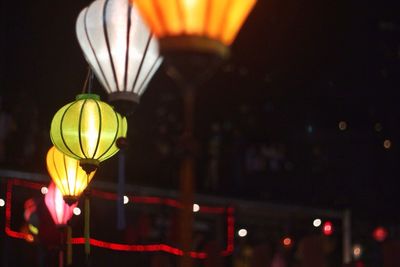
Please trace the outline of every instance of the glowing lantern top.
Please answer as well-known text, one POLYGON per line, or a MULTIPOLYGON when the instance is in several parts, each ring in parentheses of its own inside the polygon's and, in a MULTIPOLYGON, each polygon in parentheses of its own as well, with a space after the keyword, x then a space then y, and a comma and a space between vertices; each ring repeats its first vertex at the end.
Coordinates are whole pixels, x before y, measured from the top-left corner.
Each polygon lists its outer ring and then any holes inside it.
POLYGON ((109 100, 115 103, 118 109, 121 103, 133 105, 130 102, 138 103, 140 97, 144 92, 149 82, 163 61, 159 54, 159 49, 157 40, 149 30, 143 21, 135 7, 130 7, 128 0, 97 0, 81 11, 76 23, 76 31, 78 40, 86 59, 90 65, 98 79, 109 94, 109 100))
POLYGON ((165 0, 161 1, 151 0, 130 0, 133 5, 137 5, 143 17, 149 25, 152 30, 160 40, 162 50, 164 45, 178 46, 176 37, 180 37, 179 43, 185 43, 185 46, 194 46, 198 49, 213 50, 221 55, 227 54, 227 49, 223 46, 228 46, 232 43, 248 15, 256 3, 256 0, 165 0), (175 41, 170 39, 166 44, 163 39, 174 37, 175 41), (182 37, 186 39, 184 42, 182 37), (215 42, 210 42, 211 39, 215 42))
POLYGON ((64 202, 62 194, 58 189, 53 182, 51 182, 48 188, 48 192, 45 196, 45 203, 49 211, 54 222, 57 226, 62 226, 66 225, 69 220, 72 216, 73 214, 73 210, 77 205, 77 203, 70 205, 69 205, 64 202))
POLYGON ((52 142, 56 148, 66 155, 79 160, 81 167, 88 173, 96 169, 101 161, 105 160, 117 153, 119 149, 116 145, 116 140, 121 137, 126 137, 127 129, 127 123, 125 119, 106 103, 101 101, 99 96, 94 94, 82 94, 77 96, 75 101, 64 106, 56 113, 52 120, 50 134, 52 142))
POLYGON ((73 158, 69 157, 62 153, 53 146, 48 152, 46 160, 47 165, 47 169, 53 181, 62 194, 65 201, 69 204, 77 201, 79 197, 89 184, 95 173, 95 171, 91 172, 88 176, 85 172, 79 165, 79 161, 73 158))

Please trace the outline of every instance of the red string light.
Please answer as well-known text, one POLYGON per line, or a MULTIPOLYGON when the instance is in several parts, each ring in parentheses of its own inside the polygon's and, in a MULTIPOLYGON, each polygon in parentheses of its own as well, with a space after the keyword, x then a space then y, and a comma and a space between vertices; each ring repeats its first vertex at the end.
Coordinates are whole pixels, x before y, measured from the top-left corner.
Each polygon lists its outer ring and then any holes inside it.
MULTIPOLYGON (((160 251, 179 256, 183 255, 182 250, 165 244, 153 244, 143 245, 114 243, 90 238, 90 245, 111 250, 137 252, 153 252, 160 251)), ((11 222, 11 213, 12 191, 14 185, 30 188, 36 190, 40 190, 43 185, 41 184, 15 179, 11 179, 7 182, 6 205, 6 214, 5 231, 8 236, 15 238, 29 240, 31 235, 29 234, 13 231, 10 226, 11 222)), ((228 256, 233 252, 234 246, 234 208, 232 207, 227 208, 217 207, 201 206, 200 212, 218 214, 224 214, 226 211, 227 229, 227 248, 220 253, 223 256, 228 256)), ((177 201, 173 199, 157 197, 137 196, 134 197, 128 196, 130 200, 136 203, 165 205, 176 208, 180 208, 181 204, 177 201)), ((117 200, 117 194, 98 190, 91 190, 92 196, 93 196, 109 200, 117 200)), ((207 258, 207 253, 193 251, 189 253, 192 258, 203 259, 207 258)), ((83 237, 76 237, 71 240, 72 244, 78 245, 83 244, 85 241, 83 237)))

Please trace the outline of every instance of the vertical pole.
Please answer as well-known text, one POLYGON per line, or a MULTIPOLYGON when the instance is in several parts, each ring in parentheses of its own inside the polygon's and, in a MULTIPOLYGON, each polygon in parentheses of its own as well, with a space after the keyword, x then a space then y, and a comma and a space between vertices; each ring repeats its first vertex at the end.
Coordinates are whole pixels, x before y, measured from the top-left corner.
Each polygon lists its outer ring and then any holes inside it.
POLYGON ((126 228, 125 212, 124 207, 125 184, 125 148, 121 148, 119 152, 118 165, 118 185, 117 189, 118 193, 117 204, 117 228, 118 230, 122 230, 126 228))
POLYGON ((351 263, 351 258, 352 260, 351 253, 351 226, 351 213, 348 209, 344 211, 342 220, 343 234, 343 264, 347 264, 351 263))
POLYGON ((180 197, 182 205, 180 215, 180 239, 183 252, 183 256, 181 258, 180 267, 192 267, 192 259, 190 256, 190 252, 192 248, 192 236, 193 214, 194 189, 195 173, 195 142, 193 134, 193 121, 194 113, 195 95, 194 88, 188 86, 183 89, 184 120, 184 130, 182 138, 184 154, 181 164, 180 173, 180 197))
POLYGON ((84 235, 85 241, 84 248, 86 259, 86 266, 90 266, 89 258, 90 252, 90 200, 89 193, 87 192, 85 192, 84 205, 84 235))
POLYGON ((67 228, 67 239, 66 244, 67 248, 66 259, 67 257, 66 264, 68 266, 70 266, 72 263, 72 245, 71 241, 72 235, 72 230, 71 226, 68 225, 67 228))
POLYGON ((63 267, 64 265, 64 228, 62 227, 59 229, 60 233, 60 240, 59 257, 59 267, 63 267))

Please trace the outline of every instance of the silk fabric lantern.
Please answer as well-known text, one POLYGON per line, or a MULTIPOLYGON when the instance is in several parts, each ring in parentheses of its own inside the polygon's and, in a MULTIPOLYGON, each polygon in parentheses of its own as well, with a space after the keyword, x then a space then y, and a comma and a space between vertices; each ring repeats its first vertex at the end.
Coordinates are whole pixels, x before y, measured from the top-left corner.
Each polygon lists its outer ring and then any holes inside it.
POLYGON ((66 155, 61 152, 54 146, 48 151, 46 159, 47 169, 53 181, 62 194, 65 201, 69 204, 77 201, 82 193, 86 188, 94 176, 95 171, 91 172, 88 176, 85 172, 79 165, 79 161, 66 155))
POLYGON ((52 120, 50 134, 52 142, 57 149, 68 156, 79 160, 80 165, 88 174, 96 169, 101 161, 105 160, 117 153, 119 149, 116 145, 116 140, 121 137, 126 137, 127 129, 127 124, 126 119, 119 114, 110 106, 106 103, 101 101, 99 96, 94 94, 81 94, 77 96, 75 101, 64 106, 56 113, 52 120))
POLYGON ((48 191, 45 197, 45 203, 55 224, 58 226, 66 226, 68 221, 72 217, 73 213, 73 209, 78 205, 76 203, 69 205, 63 200, 63 196, 61 192, 55 185, 52 181, 48 187, 48 191))
POLYGON ((248 15, 256 3, 256 0, 151 0, 130 0, 133 6, 137 5, 142 15, 154 33, 160 39, 161 49, 190 49, 211 51, 225 57, 228 52, 227 47, 231 45, 236 36, 248 15))
POLYGON ((140 97, 146 89, 149 82, 163 61, 159 54, 159 49, 157 40, 149 30, 135 7, 130 6, 128 0, 96 0, 80 12, 76 24, 76 31, 78 40, 86 59, 100 82, 109 95, 109 99, 117 109, 120 112, 125 115, 135 103, 139 103, 140 97))

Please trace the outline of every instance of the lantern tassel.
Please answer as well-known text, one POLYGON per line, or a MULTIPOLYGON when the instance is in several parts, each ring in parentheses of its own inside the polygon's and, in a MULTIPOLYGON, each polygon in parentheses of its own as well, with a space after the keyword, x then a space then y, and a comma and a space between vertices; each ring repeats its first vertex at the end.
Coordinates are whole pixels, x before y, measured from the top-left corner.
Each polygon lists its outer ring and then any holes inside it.
POLYGON ((84 229, 85 247, 85 253, 88 261, 88 258, 90 254, 90 200, 88 195, 85 196, 84 207, 85 211, 84 212, 84 229))
POLYGON ((69 266, 72 264, 72 245, 71 241, 72 237, 72 230, 71 226, 67 226, 67 238, 66 242, 67 248, 67 254, 66 265, 69 266))
POLYGON ((118 172, 118 184, 117 191, 118 189, 117 208, 117 228, 118 230, 122 230, 126 228, 125 213, 124 205, 125 173, 125 153, 124 148, 121 148, 119 153, 118 172))

